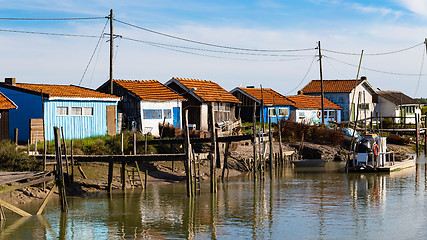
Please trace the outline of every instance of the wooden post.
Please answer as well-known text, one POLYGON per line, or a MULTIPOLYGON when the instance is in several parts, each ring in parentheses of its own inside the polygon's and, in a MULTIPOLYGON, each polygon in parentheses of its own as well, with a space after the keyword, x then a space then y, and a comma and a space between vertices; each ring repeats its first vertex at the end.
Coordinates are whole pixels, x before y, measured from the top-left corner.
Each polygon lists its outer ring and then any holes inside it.
POLYGON ((416 154, 418 158, 419 152, 419 127, 418 114, 415 114, 415 119, 416 135, 416 154))
POLYGON ((271 175, 270 176, 272 175, 274 166, 273 151, 273 140, 271 126, 271 118, 269 115, 269 144, 270 152, 269 156, 270 160, 270 171, 271 175))
POLYGON ((111 193, 112 189, 112 185, 114 169, 114 160, 112 156, 109 161, 108 175, 108 179, 107 192, 111 193))
POLYGON ((59 128, 55 126, 54 128, 55 146, 55 152, 57 164, 56 180, 59 191, 61 207, 61 212, 68 212, 68 208, 67 206, 65 189, 64 180, 64 176, 62 164, 62 156, 61 152, 60 135, 59 128))
POLYGON ((123 136, 123 131, 121 134, 121 155, 124 155, 124 151, 123 136))
POLYGON ((137 149, 136 136, 136 132, 134 132, 133 137, 133 150, 134 148, 133 154, 136 155, 137 153, 137 149))
POLYGON ((69 183, 69 163, 67 153, 67 148, 65 138, 63 126, 62 128, 61 126, 62 140, 64 148, 64 154, 66 163, 65 167, 66 165, 66 175, 67 183, 69 183))
POLYGON ((147 154, 148 148, 148 133, 145 133, 145 140, 144 153, 147 154))
POLYGON ((41 214, 46 206, 52 194, 57 187, 56 182, 52 187, 48 194, 44 200, 37 213, 35 214, 37 215, 41 215, 41 214))
POLYGON ((209 105, 210 120, 211 140, 211 152, 210 150, 211 158, 211 164, 210 168, 211 174, 211 181, 210 185, 211 193, 217 193, 216 174, 216 132, 215 123, 214 108, 214 104, 212 101, 209 105))
POLYGON ((227 177, 229 172, 228 161, 228 156, 229 152, 228 154, 230 143, 231 142, 226 142, 226 144, 224 154, 224 159, 222 174, 222 182, 224 179, 225 171, 227 168, 227 177))
POLYGON ((257 160, 256 143, 256 135, 257 131, 256 122, 256 103, 254 100, 253 113, 253 164, 254 180, 256 180, 257 166, 257 160))
POLYGON ((138 162, 136 160, 135 162, 136 170, 137 170, 139 178, 141 183, 141 186, 144 190, 144 185, 142 181, 142 175, 140 171, 138 162))
POLYGON ((424 155, 427 156, 427 128, 425 128, 424 133, 424 155))
POLYGON ((192 174, 191 167, 191 146, 189 134, 188 121, 188 110, 185 110, 184 115, 185 127, 185 148, 186 158, 184 161, 184 165, 186 173, 186 178, 187 196, 192 198, 193 194, 192 174))
MULTIPOLYGON (((46 172, 46 163, 47 159, 46 157, 47 153, 47 149, 46 145, 47 145, 46 141, 44 141, 43 159, 43 171, 46 172)), ((45 190, 46 186, 46 182, 43 182, 43 190, 45 190)))
POLYGON ((6 220, 6 219, 3 208, 1 202, 0 204, 0 222, 1 222, 5 220, 6 220))
POLYGON ((126 160, 124 159, 122 159, 121 173, 122 189, 123 190, 127 189, 126 188, 126 160))
POLYGON ((15 128, 14 131, 14 135, 15 145, 18 146, 18 128, 15 128))
POLYGON ((70 178, 72 184, 74 181, 74 162, 73 147, 73 140, 71 140, 70 144, 71 164, 71 176, 70 178))
MULTIPOLYGON (((281 128, 281 121, 280 123, 279 118, 277 112, 276 113, 276 117, 278 128, 279 147, 279 162, 282 163, 283 163, 283 152, 282 145, 281 128)), ((335 116, 337 116, 336 114, 335 116)))

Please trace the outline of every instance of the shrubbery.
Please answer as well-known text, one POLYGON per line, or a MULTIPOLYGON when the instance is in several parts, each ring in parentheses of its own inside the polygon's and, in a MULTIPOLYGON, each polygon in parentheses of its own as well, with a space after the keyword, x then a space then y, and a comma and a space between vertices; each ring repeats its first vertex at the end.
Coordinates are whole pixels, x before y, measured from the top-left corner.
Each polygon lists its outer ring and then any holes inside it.
POLYGON ((0 170, 5 171, 38 171, 42 170, 41 164, 31 156, 28 156, 24 149, 16 149, 16 145, 9 140, 2 140, 0 143, 0 170))

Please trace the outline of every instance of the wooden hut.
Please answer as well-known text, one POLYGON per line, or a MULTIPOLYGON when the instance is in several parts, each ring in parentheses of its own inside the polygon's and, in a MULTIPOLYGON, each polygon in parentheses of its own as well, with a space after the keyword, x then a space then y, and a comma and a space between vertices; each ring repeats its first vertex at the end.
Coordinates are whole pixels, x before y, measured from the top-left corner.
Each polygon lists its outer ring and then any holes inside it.
POLYGON ((12 109, 16 109, 18 108, 16 104, 2 93, 1 91, 0 94, 0 140, 7 139, 9 139, 9 110, 12 109))

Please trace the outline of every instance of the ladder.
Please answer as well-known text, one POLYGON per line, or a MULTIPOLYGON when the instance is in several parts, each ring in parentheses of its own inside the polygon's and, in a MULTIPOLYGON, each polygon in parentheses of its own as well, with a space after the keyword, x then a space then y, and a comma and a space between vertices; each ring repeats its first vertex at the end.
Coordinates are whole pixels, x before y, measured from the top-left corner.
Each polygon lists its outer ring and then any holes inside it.
POLYGON ((142 177, 141 173, 139 169, 138 163, 135 160, 135 168, 130 169, 126 169, 126 173, 127 171, 129 181, 132 188, 136 187, 138 181, 142 188, 144 188, 144 183, 143 185, 142 177), (137 176, 136 174, 137 172, 137 176))
POLYGON ((200 158, 199 154, 196 155, 193 149, 192 153, 193 157, 192 158, 194 178, 194 182, 195 192, 196 194, 200 194, 200 183, 201 179, 200 174, 200 158))

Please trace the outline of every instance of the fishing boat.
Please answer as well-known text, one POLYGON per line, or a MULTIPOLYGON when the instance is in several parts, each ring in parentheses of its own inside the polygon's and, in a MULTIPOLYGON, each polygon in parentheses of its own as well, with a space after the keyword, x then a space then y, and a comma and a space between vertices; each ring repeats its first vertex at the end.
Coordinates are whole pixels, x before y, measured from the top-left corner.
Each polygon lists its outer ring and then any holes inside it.
POLYGON ((359 172, 366 171, 371 171, 390 172, 399 170, 415 166, 416 156, 414 155, 407 155, 406 158, 399 160, 395 160, 395 153, 392 151, 387 151, 387 145, 385 137, 379 137, 365 136, 360 140, 355 143, 352 151, 347 154, 346 170, 359 172))

